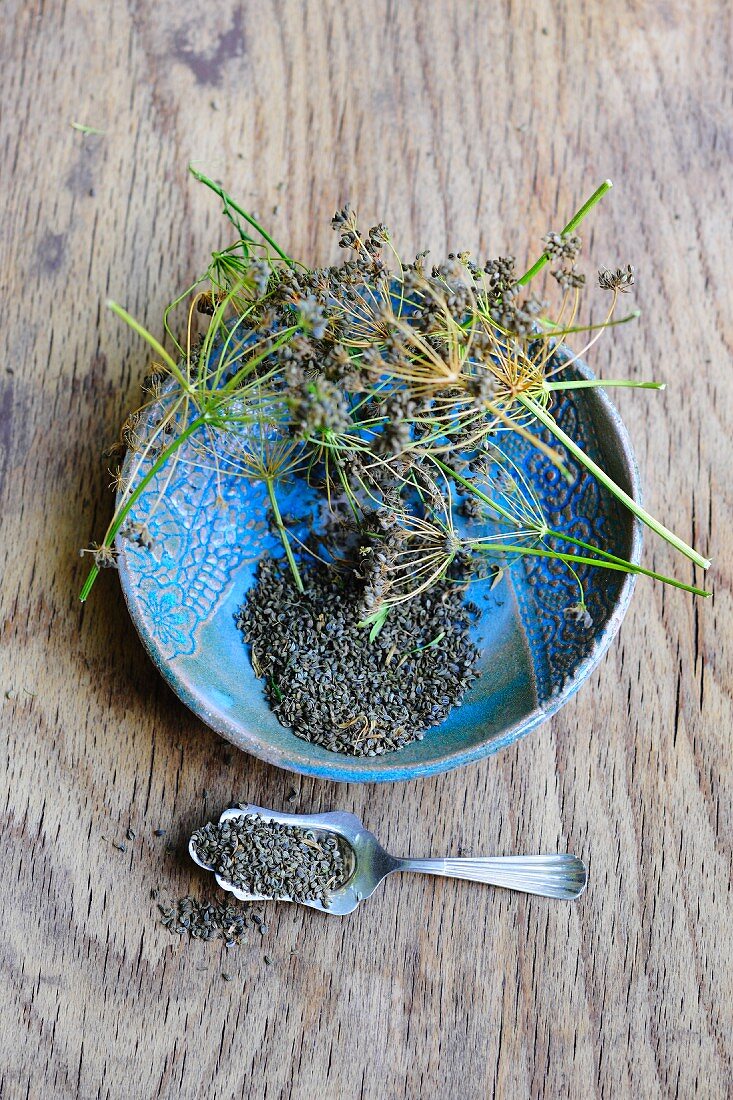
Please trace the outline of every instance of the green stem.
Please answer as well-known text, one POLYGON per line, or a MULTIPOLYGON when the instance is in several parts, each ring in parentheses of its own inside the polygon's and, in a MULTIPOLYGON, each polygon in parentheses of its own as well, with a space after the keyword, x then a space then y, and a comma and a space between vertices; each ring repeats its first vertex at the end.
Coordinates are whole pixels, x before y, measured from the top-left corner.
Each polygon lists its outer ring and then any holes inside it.
POLYGON ((464 477, 433 455, 430 455, 432 461, 446 474, 450 476, 459 484, 466 488, 483 502, 515 526, 519 526, 519 520, 509 512, 476 487, 470 480, 464 477))
MULTIPOLYGON (((542 537, 554 538, 559 540, 582 548, 595 554, 600 555, 607 560, 613 561, 619 564, 624 565, 633 564, 622 558, 596 546, 575 538, 567 534, 551 529, 546 529, 542 537)), ((649 573, 645 569, 644 573, 649 573)))
MULTIPOLYGON (((693 586, 687 586, 663 575, 627 561, 601 548, 575 538, 565 533, 551 529, 546 529, 543 537, 551 537, 582 548, 600 556, 607 562, 612 563, 621 570, 632 571, 700 595, 710 595, 706 592, 693 586)), ((474 486, 472 482, 438 460, 432 458, 444 471, 486 503, 517 526, 518 520, 474 486)), ((605 563, 585 557, 556 554, 552 552, 542 552, 540 556, 557 556, 564 560, 576 561, 580 563, 592 562, 601 567, 605 563)), ((527 551, 523 548, 517 547, 518 552, 539 553, 539 551, 527 551)))
MULTIPOLYGON (((111 547, 120 529, 132 507, 146 487, 173 454, 198 428, 211 419, 207 414, 198 417, 189 424, 186 429, 163 450, 148 472, 144 475, 123 506, 115 516, 109 527, 102 545, 106 547, 111 547)), ((91 568, 80 593, 79 600, 85 602, 89 594, 99 572, 99 567, 95 564, 91 568)))
POLYGON ((623 317, 593 324, 565 327, 557 326, 547 318, 541 316, 540 321, 549 330, 538 334, 539 338, 552 338, 580 332, 588 332, 621 325, 640 318, 641 311, 637 309, 623 317))
POLYGON ((610 380, 599 378, 595 379, 574 380, 551 382, 543 381, 542 388, 549 392, 592 388, 615 387, 661 390, 666 389, 666 383, 628 380, 610 380))
POLYGON ((94 564, 91 568, 83 586, 79 596, 80 602, 85 602, 88 597, 100 570, 98 565, 94 564))
MULTIPOLYGON (((545 537, 551 537, 600 555, 606 560, 622 566, 633 566, 634 571, 642 575, 667 583, 675 584, 678 588, 681 584, 664 575, 630 562, 598 547, 560 532, 552 530, 548 530, 545 537)), ((690 585, 690 590, 696 594, 711 595, 709 593, 690 585)))
POLYGON ((282 519, 273 484, 271 479, 267 479, 266 483, 269 497, 275 521, 290 567, 297 588, 300 593, 304 592, 302 580, 290 545, 285 527, 282 519))
MULTIPOLYGON (((335 462, 338 472, 339 479, 356 522, 359 523, 360 519, 359 513, 357 509, 357 505, 356 498, 342 468, 339 458, 336 455, 335 462)), ((325 458, 328 462, 328 451, 325 458)))
POLYGON ((696 595, 708 597, 712 594, 708 591, 684 583, 628 562, 603 560, 579 555, 563 553, 518 545, 492 543, 489 551, 482 543, 468 543, 469 548, 475 552, 492 553, 509 553, 555 559, 571 564, 582 564, 621 572, 644 575, 663 582, 671 586, 696 595))
POLYGON ((184 390, 189 391, 189 383, 177 364, 155 337, 149 332, 119 304, 110 299, 106 303, 109 309, 129 326, 151 346, 163 360, 165 364, 184 390))
MULTIPOLYGON (((613 185, 610 180, 605 180, 575 214, 562 231, 563 236, 571 234, 587 214, 591 210, 613 185)), ((547 263, 549 259, 548 253, 544 253, 525 273, 517 282, 517 286, 525 285, 531 281, 547 263)))
POLYGON ((299 330, 300 326, 296 325, 283 331, 275 341, 261 352, 249 359, 245 363, 217 392, 226 397, 238 386, 240 381, 249 374, 262 362, 291 339, 292 335, 299 330))
POLYGON ((647 526, 698 566, 704 569, 709 568, 710 562, 653 517, 619 486, 578 445, 569 435, 562 430, 551 415, 525 394, 519 394, 516 399, 522 404, 561 441, 575 458, 622 503, 647 526))
POLYGON ((189 170, 195 179, 208 187, 221 198, 225 205, 225 214, 229 206, 235 211, 253 228, 259 233, 262 237, 290 267, 295 267, 295 261, 286 254, 270 235, 255 219, 236 203, 232 199, 221 186, 202 173, 195 169, 193 165, 189 165, 189 170))

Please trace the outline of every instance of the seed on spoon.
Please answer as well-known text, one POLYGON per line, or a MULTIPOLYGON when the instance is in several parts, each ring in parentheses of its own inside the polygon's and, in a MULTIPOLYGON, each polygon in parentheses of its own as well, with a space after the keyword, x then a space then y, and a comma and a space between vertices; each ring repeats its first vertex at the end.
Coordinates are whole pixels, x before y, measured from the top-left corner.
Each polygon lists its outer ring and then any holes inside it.
MULTIPOLYGON (((274 899, 285 898, 300 902, 319 901, 325 907, 329 906, 331 893, 345 883, 350 873, 348 854, 340 838, 333 834, 265 820, 259 814, 244 814, 217 824, 209 822, 193 834, 192 844, 201 861, 234 886, 251 894, 274 899)), ((263 933, 267 927, 255 917, 263 933)))

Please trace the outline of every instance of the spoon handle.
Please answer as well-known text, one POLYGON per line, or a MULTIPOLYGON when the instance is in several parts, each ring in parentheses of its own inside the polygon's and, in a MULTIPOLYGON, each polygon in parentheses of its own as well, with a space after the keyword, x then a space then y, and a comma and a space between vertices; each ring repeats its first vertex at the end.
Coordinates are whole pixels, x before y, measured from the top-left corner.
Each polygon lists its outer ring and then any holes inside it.
POLYGON ((507 857, 427 859, 405 859, 400 861, 398 869, 402 871, 415 871, 480 882, 547 897, 569 900, 579 897, 587 883, 587 870, 583 861, 573 855, 559 854, 507 857))

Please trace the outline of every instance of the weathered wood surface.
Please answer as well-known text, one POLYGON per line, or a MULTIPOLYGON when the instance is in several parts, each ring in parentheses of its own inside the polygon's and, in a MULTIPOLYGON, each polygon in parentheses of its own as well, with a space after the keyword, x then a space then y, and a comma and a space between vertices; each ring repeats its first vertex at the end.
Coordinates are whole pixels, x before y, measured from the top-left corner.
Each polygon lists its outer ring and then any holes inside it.
MULTIPOLYGON (((731 402, 731 19, 725 1, 632 3, 307 2, 7 2, 2 9, 2 364, 2 822, 0 1096, 245 1098, 724 1097, 731 1091, 731 583, 733 579, 731 402), (538 239, 608 174, 618 186, 592 217, 587 250, 598 263, 635 262, 643 321, 602 344, 592 362, 601 369, 669 380, 667 393, 622 396, 651 508, 715 558, 710 602, 640 583, 620 638, 581 694, 541 731, 491 761, 413 785, 359 788, 296 780, 299 807, 353 809, 396 851, 408 853, 576 851, 590 862, 591 886, 580 904, 560 904, 462 884, 403 876, 348 920, 322 918, 292 906, 272 911, 268 937, 232 957, 176 945, 156 923, 151 887, 170 898, 203 888, 181 848, 192 827, 236 797, 282 806, 293 777, 229 750, 178 703, 152 669, 129 622, 114 574, 106 574, 84 610, 75 599, 84 570, 77 548, 100 534, 111 509, 102 449, 136 397, 146 351, 102 306, 110 294, 158 332, 162 306, 230 236, 214 201, 185 172, 190 159, 218 175, 301 257, 321 262, 334 254, 329 214, 349 197, 367 217, 398 227, 403 249, 536 250, 538 239), (104 136, 82 136, 71 120, 104 129, 104 136), (130 825, 138 834, 123 853, 114 847, 130 825)), ((647 541, 647 561, 688 574, 659 543, 647 541)))

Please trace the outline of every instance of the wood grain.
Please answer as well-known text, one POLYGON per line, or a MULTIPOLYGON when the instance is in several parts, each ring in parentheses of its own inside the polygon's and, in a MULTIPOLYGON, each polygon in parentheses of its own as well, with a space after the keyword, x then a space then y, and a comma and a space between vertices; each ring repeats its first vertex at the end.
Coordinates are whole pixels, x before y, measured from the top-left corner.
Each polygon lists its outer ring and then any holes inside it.
MULTIPOLYGON (((3 916, 0 946, 0 1096, 11 1098, 245 1097, 249 1100, 535 1097, 724 1097, 731 1094, 731 945, 732 447, 731 18, 726 0, 597 3, 277 0, 222 3, 7 0, 2 9, 1 437, 3 916), (300 808, 354 810, 394 851, 407 853, 576 851, 590 861, 591 887, 579 904, 565 905, 459 883, 404 877, 343 922, 287 906, 272 912, 267 937, 233 957, 179 946, 156 924, 151 888, 170 898, 204 888, 183 852, 190 829, 237 797, 282 806, 293 777, 231 751, 178 704, 149 663, 128 620, 114 575, 106 573, 86 608, 75 600, 84 570, 76 550, 103 531, 111 506, 103 447, 114 438, 147 364, 144 349, 103 307, 109 294, 158 332, 162 307, 229 237, 215 201, 186 174, 190 159, 223 179, 299 257, 320 263, 334 256, 328 217, 345 200, 399 230, 401 247, 527 253, 606 175, 618 185, 594 215, 586 238, 591 263, 636 263, 642 320, 598 347, 596 369, 669 381, 667 393, 622 395, 620 404, 638 449, 648 506, 715 559, 710 602, 640 583, 618 641, 578 697, 534 736, 475 767, 411 785, 348 787, 295 778, 300 808), (71 121, 102 128, 104 136, 83 136, 71 121)), ((647 563, 688 575, 660 543, 647 540, 647 563)))

